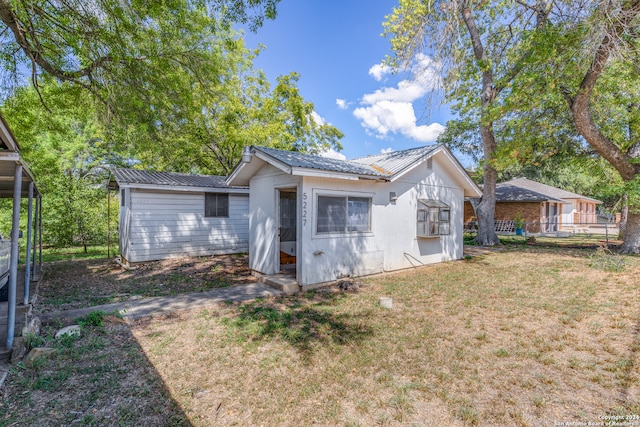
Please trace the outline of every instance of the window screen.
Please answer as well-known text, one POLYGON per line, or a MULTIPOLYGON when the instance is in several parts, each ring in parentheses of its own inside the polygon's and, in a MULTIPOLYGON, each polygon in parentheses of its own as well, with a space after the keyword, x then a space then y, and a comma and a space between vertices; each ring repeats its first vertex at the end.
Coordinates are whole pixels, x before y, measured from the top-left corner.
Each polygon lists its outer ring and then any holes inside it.
POLYGON ((205 217, 229 217, 229 195, 226 193, 205 193, 205 217))
POLYGON ((317 228, 317 233, 343 232, 346 228, 346 214, 347 206, 345 197, 318 196, 318 203, 317 228))
POLYGON ((364 232, 370 230, 370 210, 371 198, 349 197, 348 200, 348 231, 359 231, 364 232))
POLYGON ((317 233, 346 232, 365 232, 370 231, 371 198, 353 197, 318 196, 317 219, 317 233))

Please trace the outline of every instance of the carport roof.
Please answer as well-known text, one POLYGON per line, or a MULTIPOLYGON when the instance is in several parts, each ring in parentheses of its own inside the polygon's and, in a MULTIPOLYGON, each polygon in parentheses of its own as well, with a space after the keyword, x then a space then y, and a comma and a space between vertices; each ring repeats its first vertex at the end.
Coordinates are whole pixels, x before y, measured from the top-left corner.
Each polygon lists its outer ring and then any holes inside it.
MULTIPOLYGON (((21 156, 19 150, 20 148, 13 134, 1 113, 0 116, 0 198, 9 198, 13 197, 16 166, 22 165, 22 180, 21 197, 28 197, 28 184, 35 181, 26 163, 21 156)), ((34 195, 39 194, 37 187, 34 184, 34 195)))

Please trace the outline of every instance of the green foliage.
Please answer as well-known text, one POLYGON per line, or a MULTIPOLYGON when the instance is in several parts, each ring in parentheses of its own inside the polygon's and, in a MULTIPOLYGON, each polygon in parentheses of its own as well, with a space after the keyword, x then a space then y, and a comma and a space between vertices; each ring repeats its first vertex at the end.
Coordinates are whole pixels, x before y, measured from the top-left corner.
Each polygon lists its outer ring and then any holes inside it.
POLYGON ((101 310, 91 312, 85 316, 76 319, 76 321, 82 328, 89 327, 104 327, 104 322, 105 312, 101 310))
POLYGON ((520 212, 517 212, 514 219, 514 225, 515 229, 522 229, 524 225, 524 221, 522 217, 520 212))
POLYGON ((24 342, 27 352, 28 352, 32 349, 37 347, 41 347, 46 341, 44 337, 30 333, 28 333, 22 338, 24 338, 24 342))
MULTIPOLYGON (((61 85, 49 80, 41 89, 41 94, 50 101, 48 105, 53 108, 50 112, 41 104, 39 96, 33 88, 21 88, 3 104, 4 114, 21 146, 23 154, 36 178, 36 182, 43 198, 43 240, 46 244, 58 247, 77 245, 83 246, 86 252, 88 245, 106 244, 108 229, 117 230, 118 202, 112 196, 108 200, 104 186, 110 165, 125 164, 125 160, 112 151, 110 145, 104 140, 102 128, 96 119, 92 101, 88 94, 67 85, 61 85)), ((2 232, 7 233, 10 227, 10 209, 4 209, 0 222, 2 232)), ((6 199, 5 204, 12 202, 6 199)), ((21 226, 26 229, 26 223, 21 226)))
MULTIPOLYGON (((330 148, 340 149, 341 132, 332 126, 316 122, 313 104, 302 98, 297 87, 298 75, 294 73, 278 77, 274 86, 261 71, 253 69, 253 60, 259 52, 247 50, 240 36, 230 28, 235 19, 255 29, 266 19, 274 19, 278 0, 214 1, 185 0, 123 3, 119 1, 101 0, 91 9, 75 1, 61 3, 38 1, 38 8, 26 8, 21 2, 11 6, 19 22, 25 22, 25 38, 42 42, 31 45, 33 49, 44 48, 35 64, 37 88, 22 86, 20 72, 34 58, 17 45, 10 23, 0 37, 3 42, 0 63, 15 82, 2 104, 3 114, 14 132, 43 196, 43 243, 57 248, 81 245, 88 253, 88 246, 105 245, 109 232, 117 229, 119 205, 116 198, 107 196, 104 185, 112 168, 122 166, 193 173, 228 174, 238 162, 245 145, 261 145, 315 153, 330 148)), ((0 231, 7 233, 11 217, 8 209, 0 219, 0 231)))

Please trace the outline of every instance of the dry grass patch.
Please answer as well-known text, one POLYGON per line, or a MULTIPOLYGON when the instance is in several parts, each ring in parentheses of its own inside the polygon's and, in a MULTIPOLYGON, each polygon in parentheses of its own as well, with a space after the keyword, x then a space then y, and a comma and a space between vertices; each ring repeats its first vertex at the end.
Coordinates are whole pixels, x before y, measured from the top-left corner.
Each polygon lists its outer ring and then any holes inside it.
POLYGON ((463 425, 554 425, 554 421, 600 421, 599 417, 610 414, 640 414, 639 356, 640 264, 635 257, 626 257, 624 271, 608 272, 591 266, 592 251, 519 248, 467 261, 442 264, 411 272, 374 279, 356 294, 320 292, 237 305, 228 305, 218 310, 185 312, 171 317, 148 319, 135 325, 131 330, 189 420, 195 425, 463 425), (392 311, 378 306, 380 295, 394 298, 392 311))
POLYGON ((45 263, 46 274, 39 290, 38 309, 42 312, 58 311, 123 301, 133 297, 150 297, 202 291, 218 287, 225 287, 240 283, 254 282, 255 278, 251 276, 247 263, 248 256, 244 254, 181 258, 141 263, 132 271, 127 271, 110 259, 75 260, 45 263))
MULTIPOLYGON (((54 340, 52 328, 45 330, 44 344, 57 349, 55 357, 31 367, 14 366, 0 395, 0 425, 292 425, 445 425, 520 426, 556 425, 561 422, 599 422, 604 415, 640 415, 640 292, 640 258, 624 256, 624 270, 608 271, 607 264, 594 262, 595 250, 566 250, 514 245, 503 252, 372 279, 356 293, 321 291, 202 310, 182 311, 128 325, 107 316, 104 326, 87 326, 80 340, 54 340), (379 307, 380 296, 393 297, 393 310, 379 307)), ((99 292, 102 286, 120 293, 126 280, 149 280, 151 291, 167 281, 164 272, 174 278, 176 290, 191 286, 200 264, 192 259, 168 268, 149 268, 145 276, 124 277, 81 263, 67 265, 67 282, 78 295, 69 305, 92 298, 81 291, 99 292)), ((44 302, 54 297, 57 287, 42 287, 44 302)))

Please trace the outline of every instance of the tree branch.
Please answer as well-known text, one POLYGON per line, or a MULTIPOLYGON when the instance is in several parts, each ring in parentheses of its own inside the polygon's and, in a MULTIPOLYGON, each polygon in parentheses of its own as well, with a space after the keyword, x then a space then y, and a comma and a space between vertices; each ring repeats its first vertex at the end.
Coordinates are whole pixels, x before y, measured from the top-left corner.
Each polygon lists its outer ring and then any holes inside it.
POLYGON ((609 161, 625 180, 632 180, 640 171, 640 165, 634 164, 628 160, 632 159, 606 137, 600 131, 593 121, 589 109, 591 97, 593 90, 609 59, 616 46, 616 42, 640 12, 640 0, 632 0, 625 3, 617 19, 613 20, 613 24, 602 40, 596 51, 593 59, 581 82, 577 93, 569 105, 578 131, 597 152, 608 161, 609 161))
POLYGON ((88 77, 97 69, 101 67, 112 59, 108 55, 98 58, 86 67, 73 71, 62 70, 46 60, 38 46, 39 46, 35 34, 32 35, 36 46, 33 46, 29 41, 22 27, 18 18, 12 9, 11 5, 8 0, 0 0, 0 20, 10 29, 14 36, 16 42, 31 61, 48 73, 62 81, 69 81, 74 82, 84 77, 88 77))

